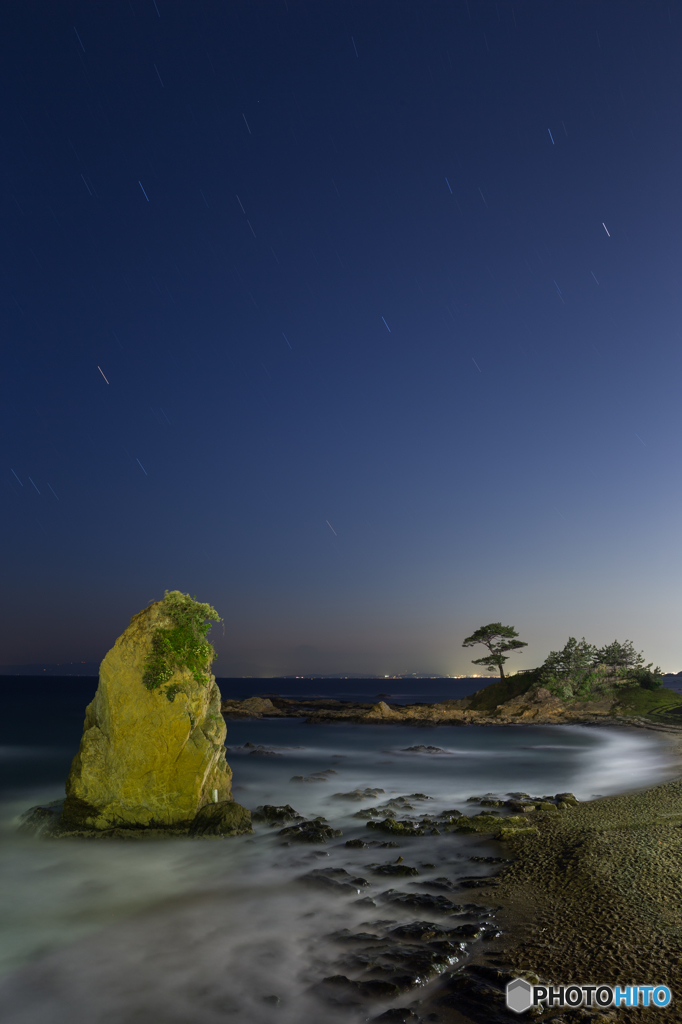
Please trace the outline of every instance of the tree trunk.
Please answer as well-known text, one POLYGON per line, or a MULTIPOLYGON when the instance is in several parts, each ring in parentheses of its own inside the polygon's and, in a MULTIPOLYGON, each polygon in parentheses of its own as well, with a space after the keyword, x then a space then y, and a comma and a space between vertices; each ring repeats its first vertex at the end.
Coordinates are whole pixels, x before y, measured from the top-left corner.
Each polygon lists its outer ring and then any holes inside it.
POLYGON ((503 671, 503 666, 500 662, 499 666, 500 675, 500 679, 503 680, 505 679, 504 670, 503 671))

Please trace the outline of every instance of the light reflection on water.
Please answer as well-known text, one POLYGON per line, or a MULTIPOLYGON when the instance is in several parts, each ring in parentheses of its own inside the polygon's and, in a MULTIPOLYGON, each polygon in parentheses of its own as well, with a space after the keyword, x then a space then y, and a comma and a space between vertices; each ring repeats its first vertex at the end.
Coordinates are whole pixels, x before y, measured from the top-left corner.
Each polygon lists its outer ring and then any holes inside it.
MULTIPOLYGON (((349 837, 376 838, 353 814, 376 801, 346 802, 333 794, 372 786, 386 790, 377 800, 417 792, 430 795, 429 813, 452 807, 472 811, 467 796, 522 790, 538 797, 568 790, 582 799, 653 784, 671 773, 670 756, 651 734, 624 730, 571 727, 482 727, 309 726, 297 720, 228 722, 227 747, 242 747, 247 742, 273 747, 279 756, 265 756, 234 750, 227 756, 234 770, 234 798, 253 810, 260 803, 291 804, 307 817, 322 814, 345 834, 325 847, 281 846, 270 830, 260 825, 255 836, 203 842, 181 841, 143 844, 28 841, 11 834, 10 818, 31 804, 60 796, 59 783, 29 792, 16 792, 1 808, 5 828, 0 852, 3 895, 0 922, 0 968, 9 973, 0 992, 0 1020, 19 1024, 130 1023, 135 1022, 211 1024, 229 1018, 258 1023, 320 1021, 320 1005, 306 991, 315 980, 332 973, 333 954, 322 937, 337 928, 353 927, 373 916, 399 918, 404 911, 358 908, 351 899, 311 891, 292 881, 305 870, 331 864, 367 876, 366 864, 403 855, 410 864, 434 863, 434 869, 420 869, 423 877, 485 873, 467 859, 474 853, 499 855, 499 848, 471 837, 449 835, 400 840, 400 851, 347 849, 344 844, 349 837), (294 783, 290 778, 332 768, 328 782, 294 783), (441 748, 443 753, 408 752, 406 748, 421 745, 441 748), (276 1006, 262 1000, 271 994, 282 1001, 276 1006)), ((376 881, 374 894, 389 888, 390 879, 376 881)), ((324 1020, 335 1021, 334 1011, 324 1010, 324 1020)))

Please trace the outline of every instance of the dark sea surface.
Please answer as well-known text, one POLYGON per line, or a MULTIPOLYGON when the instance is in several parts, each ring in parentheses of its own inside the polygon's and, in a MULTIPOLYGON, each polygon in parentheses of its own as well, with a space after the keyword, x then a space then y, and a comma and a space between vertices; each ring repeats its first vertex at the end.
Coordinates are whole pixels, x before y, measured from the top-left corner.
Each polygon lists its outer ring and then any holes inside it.
MULTIPOLYGON (((0 705, 5 710, 0 719, 0 748, 13 748, 14 755, 7 754, 0 773, 0 794, 18 785, 38 784, 56 777, 65 778, 80 740, 86 705, 93 699, 99 678, 78 676, 15 676, 0 676, 0 705), (33 757, 18 758, 16 748, 36 748, 33 757)), ((257 679, 247 678, 216 678, 224 699, 239 699, 267 693, 291 697, 323 696, 342 700, 369 701, 388 693, 393 703, 432 702, 448 698, 456 699, 472 693, 491 682, 488 678, 407 680, 290 678, 257 679)))
MULTIPOLYGON (((22 681, 20 686, 4 677, 0 754, 3 783, 0 805, 0 1021, 17 1024, 223 1024, 227 1020, 258 1024, 314 1024, 364 1020, 366 1012, 320 1006, 310 988, 323 977, 338 973, 339 949, 324 937, 341 928, 371 928, 373 919, 414 920, 414 912, 382 904, 381 893, 393 886, 409 892, 435 878, 485 874, 493 870, 470 856, 500 856, 499 843, 451 834, 399 839, 399 848, 349 849, 346 839, 378 837, 355 812, 393 797, 424 793, 430 800, 413 799, 412 817, 454 808, 469 814, 478 810, 466 797, 524 791, 539 797, 570 790, 582 799, 654 783, 672 774, 670 755, 657 738, 643 731, 587 727, 418 727, 344 724, 308 725, 300 719, 227 721, 227 744, 236 800, 252 810, 263 803, 290 804, 307 817, 322 815, 344 834, 322 846, 284 846, 273 830, 257 824, 255 835, 222 840, 137 843, 113 842, 42 841, 16 835, 16 817, 32 804, 63 797, 63 783, 82 730, 84 707, 94 693, 96 679, 22 681), (357 896, 316 891, 295 879, 319 866, 343 868, 370 881, 365 891, 377 902, 377 908, 357 904, 357 896), (367 865, 400 857, 420 871, 417 879, 377 878, 367 865), (337 795, 370 786, 385 792, 357 802, 337 795), (292 778, 331 769, 325 781, 297 782, 292 778), (440 748, 429 754, 409 747, 440 748), (256 744, 270 753, 252 753, 256 744)), ((436 696, 459 696, 467 681, 421 681, 413 689, 361 684, 355 680, 329 680, 311 692, 360 699, 390 692, 429 700, 437 683, 450 689, 436 696)), ((295 679, 289 691, 266 680, 248 681, 256 693, 311 694, 295 679)), ((242 680, 232 693, 221 680, 224 696, 249 696, 242 680)), ((391 1004, 378 1002, 371 1016, 391 1004)), ((473 690, 485 681, 471 680, 473 690)))

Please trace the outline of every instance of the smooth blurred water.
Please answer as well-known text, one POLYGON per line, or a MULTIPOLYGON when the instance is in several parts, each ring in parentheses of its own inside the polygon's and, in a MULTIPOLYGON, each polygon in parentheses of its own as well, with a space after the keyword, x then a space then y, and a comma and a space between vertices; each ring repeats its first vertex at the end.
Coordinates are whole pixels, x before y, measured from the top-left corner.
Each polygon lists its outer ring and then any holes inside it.
MULTIPOLYGON (((130 1024, 134 1022, 213 1024, 230 1018, 260 1024, 348 1020, 348 1013, 329 1009, 320 1017, 320 1006, 308 992, 310 984, 331 973, 334 954, 323 937, 339 927, 353 927, 373 916, 399 918, 402 912, 358 908, 351 899, 310 891, 294 881, 302 872, 327 863, 365 876, 367 863, 403 855, 409 864, 434 864, 420 870, 423 877, 484 873, 487 869, 468 860, 472 853, 499 854, 499 847, 468 836, 447 835, 400 840, 400 851, 347 849, 347 838, 377 838, 353 813, 393 796, 422 792, 433 799, 418 806, 432 814, 447 808, 477 811, 465 802, 468 796, 521 790, 540 797, 570 790, 581 799, 651 784, 671 774, 670 755, 652 734, 628 730, 569 727, 416 727, 336 724, 307 726, 302 720, 228 721, 228 759, 234 771, 234 798, 251 809, 262 803, 290 803, 307 818, 320 813, 345 834, 324 847, 282 846, 271 829, 260 825, 256 835, 220 840, 143 843, 43 841, 18 837, 11 822, 27 806, 63 795, 64 768, 74 750, 6 745, 0 752, 0 764, 11 769, 12 782, 0 806, 2 901, 0 912, 0 969, 7 973, 0 991, 0 1020, 20 1024, 130 1024), (355 804, 334 795, 365 787, 384 788, 385 796, 355 804), (291 782, 292 776, 334 769, 326 782, 291 782), (246 742, 271 747, 275 756, 249 754, 246 742), (442 748, 440 753, 410 753, 406 748, 419 745, 442 748), (281 1001, 276 1007, 262 999, 275 994, 281 1001)), ((391 879, 374 879, 373 894, 388 888, 391 879)))

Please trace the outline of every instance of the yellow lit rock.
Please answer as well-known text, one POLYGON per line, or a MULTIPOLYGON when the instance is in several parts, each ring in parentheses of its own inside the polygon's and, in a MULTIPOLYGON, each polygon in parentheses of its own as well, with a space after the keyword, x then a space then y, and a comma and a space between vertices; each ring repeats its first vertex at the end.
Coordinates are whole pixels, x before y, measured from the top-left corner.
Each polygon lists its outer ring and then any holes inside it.
POLYGON ((370 711, 366 713, 366 718, 369 719, 377 718, 386 719, 398 719, 401 715, 392 709, 383 701, 379 701, 371 707, 370 711))
POLYGON ((173 627, 161 600, 139 612, 102 661, 96 695, 87 707, 83 735, 68 778, 62 822, 69 828, 104 830, 122 827, 187 828, 196 814, 205 804, 231 800, 231 771, 226 762, 224 744, 226 728, 221 712, 221 697, 213 675, 206 674, 204 683, 197 681, 188 668, 175 668, 172 677, 156 689, 147 689, 143 681, 146 659, 150 653, 155 629, 173 627))

